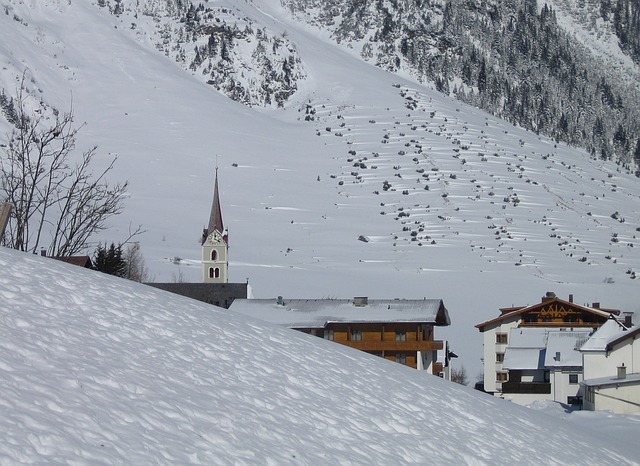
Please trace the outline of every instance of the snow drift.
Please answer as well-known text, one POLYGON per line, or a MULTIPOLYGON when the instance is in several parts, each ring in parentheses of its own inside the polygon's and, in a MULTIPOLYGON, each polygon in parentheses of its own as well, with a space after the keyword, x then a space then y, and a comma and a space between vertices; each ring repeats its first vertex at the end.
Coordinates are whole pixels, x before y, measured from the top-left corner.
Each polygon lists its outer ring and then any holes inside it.
POLYGON ((0 463, 183 464, 335 464, 340 463, 505 464, 538 462, 548 464, 632 464, 638 457, 637 446, 623 446, 575 426, 560 425, 552 418, 390 362, 310 336, 260 322, 152 288, 39 257, 2 249, 0 253, 0 429, 4 433, 0 448, 0 463))

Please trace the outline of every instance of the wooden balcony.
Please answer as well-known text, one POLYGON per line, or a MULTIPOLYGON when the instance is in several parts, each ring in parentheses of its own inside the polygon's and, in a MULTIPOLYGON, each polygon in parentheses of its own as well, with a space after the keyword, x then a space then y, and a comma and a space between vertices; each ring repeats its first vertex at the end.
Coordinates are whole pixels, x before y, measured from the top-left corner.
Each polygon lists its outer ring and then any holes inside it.
POLYGON ((566 322, 562 321, 556 322, 553 321, 549 322, 526 322, 522 320, 519 325, 521 327, 552 327, 565 328, 569 327, 580 328, 596 328, 600 327, 603 323, 593 322, 566 322))
POLYGON ((375 351, 379 352, 384 351, 404 351, 408 352, 417 351, 430 351, 443 349, 443 341, 392 341, 382 340, 366 341, 361 340, 359 341, 338 341, 339 343, 364 351, 375 351))
POLYGON ((551 394, 551 383, 541 383, 531 382, 527 383, 517 382, 502 382, 502 394, 551 394))

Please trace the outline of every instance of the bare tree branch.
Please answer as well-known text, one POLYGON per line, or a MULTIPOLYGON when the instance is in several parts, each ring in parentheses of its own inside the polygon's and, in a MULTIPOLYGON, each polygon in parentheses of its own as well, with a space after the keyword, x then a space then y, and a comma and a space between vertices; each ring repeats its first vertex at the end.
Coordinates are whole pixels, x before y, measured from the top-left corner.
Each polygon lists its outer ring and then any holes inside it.
POLYGON ((17 125, 8 138, 8 144, 4 149, 4 157, 0 157, 0 200, 10 203, 13 207, 8 229, 3 238, 3 244, 19 250, 35 252, 40 248, 45 234, 51 235, 51 241, 47 247, 49 256, 66 256, 75 254, 86 248, 90 236, 106 228, 106 222, 112 216, 121 213, 128 185, 127 182, 110 185, 105 178, 115 165, 116 157, 95 177, 90 169, 97 147, 86 150, 75 164, 71 162, 76 146, 76 137, 82 126, 74 127, 73 107, 66 113, 53 112, 56 121, 51 125, 51 117, 46 117, 48 109, 41 102, 38 111, 27 113, 27 103, 34 96, 28 93, 24 75, 20 87, 17 91, 17 125))

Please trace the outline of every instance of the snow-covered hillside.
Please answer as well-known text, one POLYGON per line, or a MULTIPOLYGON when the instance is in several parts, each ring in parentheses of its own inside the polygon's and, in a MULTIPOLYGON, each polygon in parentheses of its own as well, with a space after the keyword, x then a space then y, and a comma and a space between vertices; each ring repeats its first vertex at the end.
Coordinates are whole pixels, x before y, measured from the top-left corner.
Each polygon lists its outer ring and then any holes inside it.
POLYGON ((635 442, 623 442, 635 426, 633 417, 619 417, 624 427, 620 438, 601 431, 597 435, 582 425, 567 423, 411 369, 327 341, 256 321, 148 287, 44 258, 2 248, 0 252, 0 425, 0 464, 484 464, 636 464, 640 453, 635 442))
MULTIPOLYGON (((603 61, 611 70, 615 70, 623 79, 628 79, 638 85, 638 69, 631 58, 621 50, 619 38, 616 37, 612 14, 606 16, 612 17, 606 22, 602 16, 602 7, 605 2, 594 0, 583 1, 577 0, 546 0, 548 4, 555 10, 560 23, 575 36, 577 40, 590 49, 592 53, 603 61)), ((610 3, 610 7, 614 6, 610 3)))
MULTIPOLYGON (((124 14, 115 17, 89 0, 3 1, 0 22, 0 86, 13 94, 23 74, 38 97, 64 111, 72 104, 78 122, 88 122, 79 134, 78 149, 98 144, 98 164, 107 164, 115 154, 119 157, 112 178, 131 182, 125 210, 95 242, 118 242, 140 223, 147 232, 139 238, 146 263, 156 281, 200 281, 200 234, 208 219, 212 197, 214 168, 218 165, 224 220, 229 230, 231 280, 243 282, 248 279, 256 297, 309 297, 442 298, 450 312, 453 325, 436 336, 448 338, 473 379, 479 371, 481 338, 473 325, 497 315, 497 307, 532 304, 549 290, 563 296, 573 293, 577 303, 599 302, 604 306, 640 312, 640 287, 634 278, 640 268, 640 186, 637 179, 612 163, 589 159, 587 154, 514 127, 411 81, 376 68, 331 43, 326 32, 293 21, 275 0, 256 2, 217 0, 208 4, 225 8, 273 36, 285 35, 294 46, 306 76, 283 109, 256 109, 233 102, 165 56, 149 38, 155 34, 154 22, 124 14)), ((0 117, 0 135, 9 131, 9 124, 0 117)))

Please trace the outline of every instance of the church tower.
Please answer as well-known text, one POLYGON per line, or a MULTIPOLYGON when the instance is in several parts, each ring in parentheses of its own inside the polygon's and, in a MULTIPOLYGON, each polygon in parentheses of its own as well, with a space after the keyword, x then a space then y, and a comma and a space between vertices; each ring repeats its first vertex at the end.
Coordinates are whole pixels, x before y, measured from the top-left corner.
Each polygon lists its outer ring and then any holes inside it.
POLYGON ((203 283, 228 283, 228 236, 223 224, 218 187, 217 166, 216 168, 215 182, 213 202, 209 220, 208 227, 203 230, 202 241, 201 240, 202 251, 203 283))

